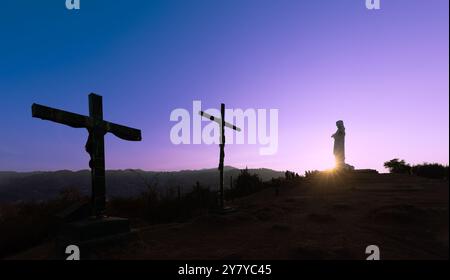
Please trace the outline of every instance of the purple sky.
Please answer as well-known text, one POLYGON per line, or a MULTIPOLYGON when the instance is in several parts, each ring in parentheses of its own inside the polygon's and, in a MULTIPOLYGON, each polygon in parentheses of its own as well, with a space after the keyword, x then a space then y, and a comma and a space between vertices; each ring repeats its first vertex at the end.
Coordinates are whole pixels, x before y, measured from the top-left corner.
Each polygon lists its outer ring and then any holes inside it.
POLYGON ((347 131, 346 146, 347 162, 359 168, 372 168, 384 171, 383 162, 398 157, 411 163, 434 162, 449 164, 449 2, 445 0, 411 0, 381 1, 381 10, 366 10, 364 0, 325 1, 247 0, 124 1, 82 1, 81 11, 67 11, 62 0, 42 1, 20 0, 3 2, 0 12, 0 92, 2 99, 0 114, 0 170, 37 170, 84 169, 88 167, 88 155, 83 151, 88 132, 31 118, 31 106, 33 102, 84 114, 88 112, 87 94, 94 92, 104 96, 104 119, 142 129, 143 142, 127 142, 110 135, 106 137, 106 165, 108 169, 139 168, 149 170, 173 170, 217 167, 218 147, 214 145, 172 145, 168 134, 174 123, 169 121, 170 112, 176 108, 191 109, 193 100, 201 100, 204 108, 219 108, 222 101, 232 108, 279 108, 279 143, 277 155, 259 156, 259 145, 227 145, 225 163, 238 167, 262 167, 300 171, 333 167, 331 134, 335 132, 335 120, 344 119, 347 131))

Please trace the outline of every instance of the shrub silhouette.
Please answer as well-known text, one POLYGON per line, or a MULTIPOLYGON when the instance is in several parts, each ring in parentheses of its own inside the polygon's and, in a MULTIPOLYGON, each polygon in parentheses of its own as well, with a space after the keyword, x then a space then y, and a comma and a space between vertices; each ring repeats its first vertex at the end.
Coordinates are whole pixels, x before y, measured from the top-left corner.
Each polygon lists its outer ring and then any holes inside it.
POLYGON ((412 168, 412 173, 415 175, 428 178, 441 179, 448 179, 449 177, 449 166, 444 166, 440 164, 436 163, 423 163, 425 164, 415 165, 412 168))
POLYGON ((37 245, 46 239, 51 238, 56 234, 58 228, 59 222, 55 215, 66 208, 74 202, 87 200, 88 198, 83 196, 74 187, 62 190, 59 197, 55 199, 43 202, 25 202, 5 204, 0 204, 0 258, 13 254, 33 246, 37 245))
POLYGON ((202 187, 199 182, 196 182, 196 185, 194 186, 192 191, 187 194, 185 198, 193 208, 201 208, 208 209, 216 207, 217 195, 214 191, 213 193, 209 188, 202 187))
POLYGON ((294 180, 300 178, 299 174, 298 173, 292 172, 288 170, 285 173, 285 179, 288 180, 294 180))
POLYGON ((401 174, 410 174, 411 172, 411 166, 404 161, 405 160, 400 160, 396 158, 394 159, 393 159, 384 163, 384 167, 388 169, 390 173, 401 174))
POLYGON ((320 171, 316 170, 307 170, 309 171, 305 171, 305 178, 312 178, 316 176, 320 175, 320 171))
MULTIPOLYGON (((181 186, 168 189, 162 193, 157 191, 158 180, 146 183, 147 189, 138 196, 130 197, 111 197, 107 199, 106 215, 111 216, 125 217, 130 219, 132 227, 144 226, 148 224, 154 224, 176 222, 181 222, 207 213, 218 206, 216 189, 211 190, 197 182, 188 193, 181 193, 181 186), (173 190, 177 189, 178 193, 173 190)), ((81 201, 89 201, 89 197, 83 196, 76 188, 69 188, 63 190, 57 199, 45 202, 36 203, 0 204, 0 258, 39 244, 44 240, 53 238, 58 233, 59 220, 54 217, 55 214, 66 209, 71 204, 81 201)), ((225 195, 229 197, 231 191, 235 192, 235 197, 245 196, 275 185, 284 186, 288 183, 294 183, 296 178, 288 180, 283 178, 275 179, 264 184, 259 176, 251 174, 246 169, 241 171, 233 184, 233 189, 225 191, 225 195)))
POLYGON ((162 196, 157 193, 154 188, 149 188, 138 197, 126 198, 114 198, 109 201, 108 205, 108 215, 117 216, 124 216, 130 218, 144 221, 148 223, 153 224, 172 222, 179 222, 206 213, 217 205, 217 196, 216 192, 211 191, 207 188, 202 186, 197 182, 193 187, 192 190, 184 195, 168 195, 162 196))
POLYGON ((435 163, 425 163, 411 166, 411 165, 407 163, 403 160, 396 159, 392 159, 392 160, 385 162, 384 166, 389 169, 390 173, 407 174, 413 174, 417 176, 429 178, 442 179, 449 179, 449 166, 445 166, 441 164, 435 163))
POLYGON ((240 197, 248 195, 257 191, 263 188, 263 183, 259 176, 256 174, 251 174, 249 173, 247 168, 245 169, 240 171, 240 173, 237 178, 234 185, 235 186, 232 191, 233 193, 233 197, 240 197))

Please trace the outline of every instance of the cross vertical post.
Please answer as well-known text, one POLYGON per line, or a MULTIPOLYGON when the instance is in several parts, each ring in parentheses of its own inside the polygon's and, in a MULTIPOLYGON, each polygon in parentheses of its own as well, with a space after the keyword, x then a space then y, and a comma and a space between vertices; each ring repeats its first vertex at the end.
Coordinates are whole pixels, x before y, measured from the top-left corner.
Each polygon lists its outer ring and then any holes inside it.
POLYGON ((211 115, 203 111, 200 111, 199 114, 204 117, 219 124, 220 126, 220 137, 219 141, 220 151, 219 165, 218 168, 220 173, 219 184, 219 202, 221 210, 225 210, 224 203, 224 159, 225 155, 224 151, 225 143, 225 127, 238 131, 242 130, 238 127, 225 121, 225 104, 221 103, 221 111, 220 109, 221 116, 220 118, 211 115))
POLYGON ((93 216, 101 216, 105 210, 105 161, 104 140, 104 136, 106 132, 103 127, 102 97, 94 94, 89 94, 89 115, 93 123, 86 149, 90 155, 91 159, 89 164, 91 168, 92 192, 92 208, 93 216))
POLYGON ((220 160, 219 164, 220 178, 220 206, 222 210, 224 207, 224 159, 225 153, 224 155, 225 139, 225 134, 224 130, 225 124, 225 105, 223 102, 221 105, 221 113, 220 134, 220 160))

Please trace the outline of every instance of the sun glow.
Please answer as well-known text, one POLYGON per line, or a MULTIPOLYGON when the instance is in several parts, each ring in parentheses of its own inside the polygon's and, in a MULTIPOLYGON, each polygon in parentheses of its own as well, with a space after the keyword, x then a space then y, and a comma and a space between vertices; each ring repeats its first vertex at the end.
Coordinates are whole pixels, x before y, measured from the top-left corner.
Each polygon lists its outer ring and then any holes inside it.
POLYGON ((324 171, 329 172, 334 172, 336 169, 336 163, 333 157, 326 157, 326 161, 324 165, 324 171))

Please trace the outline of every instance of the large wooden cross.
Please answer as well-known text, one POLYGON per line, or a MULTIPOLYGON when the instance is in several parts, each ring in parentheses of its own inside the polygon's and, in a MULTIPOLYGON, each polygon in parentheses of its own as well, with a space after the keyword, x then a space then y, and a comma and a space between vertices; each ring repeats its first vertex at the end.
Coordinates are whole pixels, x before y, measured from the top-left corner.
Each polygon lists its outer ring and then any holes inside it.
POLYGON ((224 171, 224 159, 225 155, 224 151, 225 143, 225 137, 224 128, 227 127, 237 131, 241 131, 242 130, 238 127, 225 121, 225 104, 221 103, 221 118, 215 117, 203 111, 198 112, 200 115, 212 121, 217 122, 220 126, 220 153, 219 164, 218 168, 220 172, 219 184, 220 188, 219 193, 220 191, 220 205, 221 209, 224 209, 224 179, 223 175, 224 171))
POLYGON ((140 130, 120 125, 103 120, 102 97, 93 93, 89 94, 89 116, 80 115, 78 114, 52 108, 37 104, 32 104, 32 117, 38 118, 55 122, 76 128, 87 128, 89 135, 85 148, 90 156, 90 160, 89 165, 91 169, 91 185, 92 189, 91 202, 92 215, 100 217, 104 214, 105 206, 105 163, 104 140, 104 135, 109 132, 122 139, 132 141, 141 141, 142 139, 140 130))

